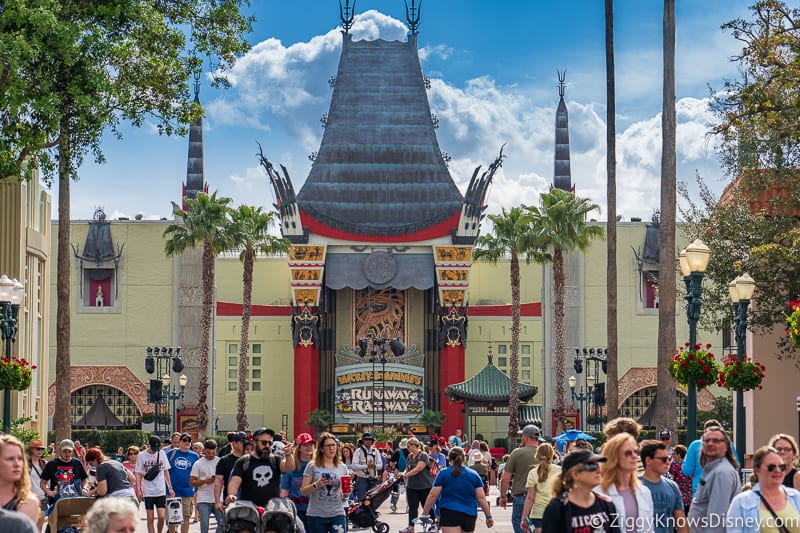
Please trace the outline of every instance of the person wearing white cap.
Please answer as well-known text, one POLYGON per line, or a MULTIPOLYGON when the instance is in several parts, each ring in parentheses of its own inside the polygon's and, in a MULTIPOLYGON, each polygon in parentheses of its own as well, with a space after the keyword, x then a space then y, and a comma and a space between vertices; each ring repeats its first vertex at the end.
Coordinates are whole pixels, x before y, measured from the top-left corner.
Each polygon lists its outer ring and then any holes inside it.
POLYGON ((64 438, 59 445, 60 455, 47 463, 40 477, 41 487, 47 496, 54 501, 60 494, 69 493, 73 496, 80 496, 88 481, 88 476, 80 460, 74 457, 75 449, 73 441, 64 438))

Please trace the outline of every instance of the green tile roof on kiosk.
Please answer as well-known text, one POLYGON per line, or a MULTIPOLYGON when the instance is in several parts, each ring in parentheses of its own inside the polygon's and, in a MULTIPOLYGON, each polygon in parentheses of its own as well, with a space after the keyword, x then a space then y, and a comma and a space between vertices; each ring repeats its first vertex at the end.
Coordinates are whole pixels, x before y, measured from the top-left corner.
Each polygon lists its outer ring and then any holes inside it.
MULTIPOLYGON (((475 401, 491 402, 497 405, 507 405, 509 400, 511 384, 510 378, 490 361, 482 370, 464 382, 450 385, 445 389, 445 395, 452 400, 468 400, 471 404, 475 401)), ((526 402, 535 396, 537 392, 537 387, 524 383, 518 383, 519 402, 526 402)))

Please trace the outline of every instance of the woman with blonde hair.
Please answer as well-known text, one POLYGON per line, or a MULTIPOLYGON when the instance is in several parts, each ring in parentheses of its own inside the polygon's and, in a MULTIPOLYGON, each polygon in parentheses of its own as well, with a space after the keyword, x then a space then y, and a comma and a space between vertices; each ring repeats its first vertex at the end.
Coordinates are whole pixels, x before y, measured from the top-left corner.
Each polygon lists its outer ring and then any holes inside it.
POLYGON ((411 438, 407 440, 408 453, 406 470, 399 474, 405 479, 406 487, 406 496, 408 507, 408 527, 402 530, 401 533, 414 533, 414 521, 417 517, 419 506, 424 505, 433 486, 434 479, 429 467, 430 458, 423 450, 422 444, 417 438, 411 438))
POLYGON ((768 445, 776 449, 787 468, 783 481, 783 485, 800 491, 800 472, 795 466, 798 455, 798 445, 795 439, 790 435, 780 433, 771 437, 768 442, 768 445))
POLYGON ((601 481, 600 464, 607 461, 606 457, 596 455, 585 449, 578 449, 565 455, 561 465, 561 471, 552 480, 551 500, 545 508, 542 519, 542 530, 548 533, 572 533, 576 530, 575 524, 585 525, 587 531, 610 533, 620 533, 615 505, 608 498, 592 491, 601 481))
POLYGON ((526 483, 527 493, 522 515, 523 517, 520 527, 524 530, 528 529, 528 518, 532 525, 535 529, 535 533, 541 533, 543 513, 550 500, 553 479, 561 473, 561 467, 553 464, 555 453, 554 448, 545 442, 537 446, 536 457, 538 464, 528 475, 526 483))
POLYGON ((637 474, 639 455, 639 448, 635 438, 629 433, 620 433, 611 438, 604 445, 600 454, 608 459, 601 469, 601 479, 599 491, 609 497, 615 505, 620 524, 630 532, 643 533, 652 533, 654 529, 654 507, 650 490, 639 481, 637 474))
POLYGON ((0 435, 0 507, 6 510, 21 512, 29 517, 36 524, 39 520, 40 504, 39 499, 31 490, 31 484, 24 444, 12 435, 0 435))
POLYGON ((728 526, 726 530, 729 533, 756 533, 770 531, 796 531, 800 520, 800 492, 784 485, 784 474, 788 469, 779 451, 771 446, 764 446, 755 451, 752 460, 755 483, 751 489, 740 493, 733 498, 726 515, 728 526))

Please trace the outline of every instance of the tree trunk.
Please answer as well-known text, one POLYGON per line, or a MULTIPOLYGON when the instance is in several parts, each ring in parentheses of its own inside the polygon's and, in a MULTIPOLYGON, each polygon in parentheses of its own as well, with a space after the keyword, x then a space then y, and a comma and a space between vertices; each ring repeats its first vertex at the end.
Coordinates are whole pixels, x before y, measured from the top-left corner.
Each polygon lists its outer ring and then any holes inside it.
POLYGON ((239 356, 238 375, 237 412, 237 431, 244 431, 248 426, 246 411, 246 390, 249 367, 248 353, 249 341, 249 326, 251 314, 251 306, 253 275, 253 266, 255 257, 253 248, 247 247, 244 252, 243 271, 243 302, 241 326, 241 336, 239 356))
POLYGON ((555 390, 556 394, 556 435, 566 430, 566 411, 565 374, 564 303, 565 279, 563 250, 555 246, 553 257, 554 306, 553 312, 554 318, 555 339, 554 343, 556 376, 555 390))
POLYGON ((71 437, 71 369, 70 346, 71 293, 70 282, 70 202, 71 145, 66 126, 62 124, 62 134, 59 145, 59 203, 57 249, 57 279, 56 292, 57 296, 56 337, 55 399, 54 422, 57 442, 71 437))
POLYGON ((616 218, 617 214, 616 197, 616 167, 615 72, 613 0, 605 0, 605 40, 607 91, 607 212, 607 354, 606 402, 608 419, 617 418, 619 409, 618 384, 618 350, 617 285, 617 233, 616 218))
POLYGON ((519 428, 519 348, 520 326, 520 267, 518 254, 512 250, 510 265, 512 311, 511 334, 511 346, 510 385, 508 439, 509 445, 516 441, 519 428))
POLYGON ((676 345, 675 317, 676 301, 675 223, 676 219, 676 122, 675 97, 675 0, 665 0, 663 20, 663 53, 664 57, 663 74, 662 147, 661 178, 661 211, 659 267, 659 325, 657 367, 657 385, 655 421, 658 427, 665 427, 674 431, 677 427, 675 398, 676 394, 675 382, 669 371, 669 367, 676 345))
POLYGON ((209 418, 209 412, 207 403, 209 383, 209 362, 210 340, 213 314, 214 290, 214 267, 215 255, 210 241, 205 241, 203 247, 202 270, 203 296, 203 314, 201 322, 201 339, 199 369, 198 398, 198 431, 200 440, 204 440, 206 434, 209 418))

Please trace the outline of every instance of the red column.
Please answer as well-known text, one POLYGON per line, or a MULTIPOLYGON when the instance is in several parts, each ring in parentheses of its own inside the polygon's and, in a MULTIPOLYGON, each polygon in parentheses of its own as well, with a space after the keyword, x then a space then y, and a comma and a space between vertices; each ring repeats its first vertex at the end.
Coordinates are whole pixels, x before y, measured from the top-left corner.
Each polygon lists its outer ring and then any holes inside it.
POLYGON ((319 359, 317 346, 313 344, 306 346, 299 342, 294 350, 294 421, 293 426, 295 435, 305 431, 313 434, 314 429, 306 424, 309 414, 318 408, 319 382, 319 359))
POLYGON ((440 379, 441 387, 440 394, 441 410, 446 416, 445 421, 441 429, 441 436, 447 437, 455 434, 456 429, 464 429, 464 415, 461 404, 452 402, 445 396, 444 391, 448 385, 459 383, 465 381, 465 348, 460 341, 457 346, 451 346, 447 344, 440 350, 440 379))

